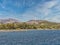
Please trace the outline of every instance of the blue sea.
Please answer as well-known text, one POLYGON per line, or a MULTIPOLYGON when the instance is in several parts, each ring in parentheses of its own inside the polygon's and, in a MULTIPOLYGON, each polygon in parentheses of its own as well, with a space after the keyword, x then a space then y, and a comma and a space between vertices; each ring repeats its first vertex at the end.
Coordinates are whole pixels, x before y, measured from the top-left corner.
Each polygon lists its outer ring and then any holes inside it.
POLYGON ((18 31, 20 32, 16 31, 17 32, 13 31, 15 32, 0 32, 0 45, 60 45, 60 30, 30 30, 28 31, 18 31))

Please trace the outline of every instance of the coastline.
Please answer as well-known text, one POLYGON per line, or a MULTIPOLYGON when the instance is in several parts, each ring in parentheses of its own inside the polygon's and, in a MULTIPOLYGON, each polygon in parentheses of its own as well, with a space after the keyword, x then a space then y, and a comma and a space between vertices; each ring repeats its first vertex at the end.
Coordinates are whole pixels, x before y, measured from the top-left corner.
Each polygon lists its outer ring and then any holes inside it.
POLYGON ((60 29, 18 29, 20 30, 14 29, 2 29, 4 30, 0 30, 0 32, 14 32, 23 31, 27 31, 38 30, 60 30, 60 29))

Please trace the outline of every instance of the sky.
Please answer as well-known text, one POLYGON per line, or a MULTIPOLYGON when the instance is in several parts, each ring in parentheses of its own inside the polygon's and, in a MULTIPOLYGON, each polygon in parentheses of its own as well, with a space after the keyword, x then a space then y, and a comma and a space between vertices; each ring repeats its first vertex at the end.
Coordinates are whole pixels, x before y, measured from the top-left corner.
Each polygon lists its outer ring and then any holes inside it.
POLYGON ((46 20, 54 22, 60 22, 60 0, 0 0, 0 19, 10 18, 14 18, 19 20, 22 21, 35 20, 46 20))

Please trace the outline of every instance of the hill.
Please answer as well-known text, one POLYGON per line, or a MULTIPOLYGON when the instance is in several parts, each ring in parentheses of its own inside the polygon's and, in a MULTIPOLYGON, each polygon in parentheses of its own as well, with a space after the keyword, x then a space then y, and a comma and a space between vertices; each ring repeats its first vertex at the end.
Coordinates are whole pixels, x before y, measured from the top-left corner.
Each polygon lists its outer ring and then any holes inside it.
POLYGON ((0 23, 15 23, 20 22, 18 20, 10 18, 6 19, 0 19, 0 23))
POLYGON ((52 22, 51 22, 44 20, 30 20, 25 22, 21 22, 15 19, 0 19, 0 29, 60 29, 60 23, 52 22))

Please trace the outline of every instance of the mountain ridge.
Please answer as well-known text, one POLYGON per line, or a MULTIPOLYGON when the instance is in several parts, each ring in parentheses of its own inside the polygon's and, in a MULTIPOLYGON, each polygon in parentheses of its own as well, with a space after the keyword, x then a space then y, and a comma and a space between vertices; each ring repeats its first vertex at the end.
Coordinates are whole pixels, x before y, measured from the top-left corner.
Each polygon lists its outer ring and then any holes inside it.
MULTIPOLYGON (((25 23, 23 22, 16 19, 10 18, 6 19, 0 19, 0 23, 25 23)), ((53 22, 45 20, 31 20, 24 22, 29 24, 33 24, 36 23, 34 24, 45 23, 55 23, 57 22, 53 22)))
POLYGON ((9 19, 0 19, 0 23, 15 23, 20 22, 18 20, 11 18, 7 18, 9 19))

